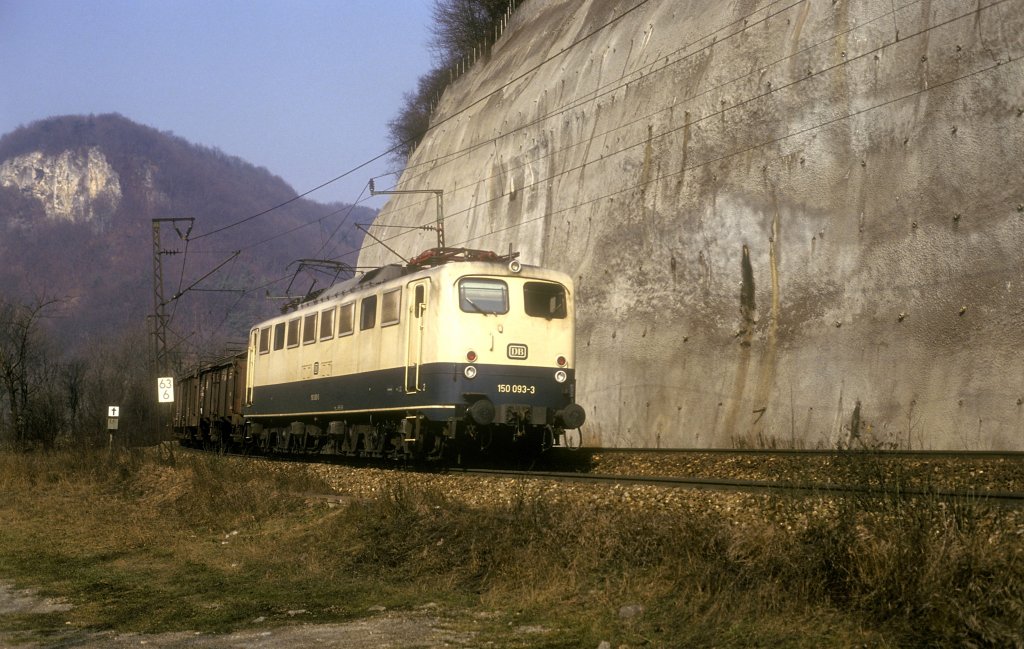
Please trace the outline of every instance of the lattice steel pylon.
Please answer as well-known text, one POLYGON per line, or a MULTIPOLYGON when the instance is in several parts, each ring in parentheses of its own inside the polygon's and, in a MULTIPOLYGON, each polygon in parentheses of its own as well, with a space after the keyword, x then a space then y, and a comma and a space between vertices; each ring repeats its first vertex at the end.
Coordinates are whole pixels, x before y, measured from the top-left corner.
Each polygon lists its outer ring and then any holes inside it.
POLYGON ((162 255, 172 253, 162 249, 160 241, 160 231, 162 223, 169 223, 188 222, 188 227, 184 234, 175 226, 175 230, 181 239, 187 241, 194 222, 194 218, 161 218, 152 220, 153 260, 154 294, 153 337, 153 368, 156 376, 166 376, 169 369, 167 343, 167 332, 168 320, 163 290, 162 255))

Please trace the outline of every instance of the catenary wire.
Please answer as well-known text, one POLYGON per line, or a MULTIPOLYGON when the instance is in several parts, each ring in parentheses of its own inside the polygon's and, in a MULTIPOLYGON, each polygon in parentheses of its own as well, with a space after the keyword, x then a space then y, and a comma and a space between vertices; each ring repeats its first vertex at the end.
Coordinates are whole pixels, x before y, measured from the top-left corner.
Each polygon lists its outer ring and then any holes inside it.
MULTIPOLYGON (((624 12, 571 43, 554 55, 548 58, 492 91, 434 125, 429 126, 428 132, 467 111, 520 80, 528 76, 547 63, 586 41, 617 22, 649 2, 651 0, 641 0, 624 12)), ((386 151, 313 188, 269 208, 231 223, 201 234, 195 235, 192 239, 198 239, 213 235, 238 226, 292 203, 350 175, 374 162, 391 154, 410 142, 406 141, 397 145, 386 151)))
MULTIPOLYGON (((902 36, 898 40, 885 43, 878 47, 819 70, 812 74, 735 103, 694 120, 653 135, 652 138, 664 137, 694 125, 723 115, 746 106, 751 103, 815 78, 895 45, 903 45, 913 38, 924 35, 931 31, 972 16, 980 10, 976 9, 936 24, 913 34, 902 36)), ((859 111, 832 119, 787 135, 765 141, 682 169, 681 173, 765 146, 829 125, 839 120, 847 119, 863 112, 899 101, 971 76, 997 68, 1001 64, 997 63, 988 67, 929 87, 859 111)), ((586 162, 550 175, 516 189, 518 191, 543 185, 560 176, 579 171, 593 162, 602 162, 613 156, 618 155, 647 143, 648 137, 625 145, 614 151, 604 154, 599 160, 586 162)), ((486 200, 469 208, 450 213, 445 218, 449 218, 466 213, 488 203, 504 198, 508 195, 504 193, 498 196, 486 200)), ((480 235, 475 239, 531 222, 538 219, 530 219, 519 224, 480 235)), ((641 185, 634 185, 594 200, 604 200, 610 195, 617 194, 635 189, 641 185)), ((998 0, 981 9, 989 9, 1013 0, 998 0)), ((406 233, 402 233, 385 238, 386 242, 392 240, 406 233)), ((567 211, 575 206, 571 206, 558 211, 567 211)), ((591 204, 593 200, 582 204, 591 204)), ((550 154, 537 158, 542 159, 550 154)), ((650 182, 664 178, 660 177, 650 182)))
MULTIPOLYGON (((683 171, 691 170, 695 168, 716 162, 731 156, 742 154, 754 148, 768 145, 786 138, 795 136, 816 128, 824 127, 837 120, 830 120, 796 133, 788 134, 782 138, 778 138, 754 145, 754 146, 738 151, 732 153, 727 156, 723 156, 695 165, 689 167, 683 171)), ((725 109, 704 117, 701 119, 708 119, 720 115, 724 112, 730 110, 734 110, 750 102, 765 96, 782 90, 793 84, 788 84, 785 86, 781 86, 761 95, 749 98, 743 102, 739 102, 725 109)), ((842 65, 848 64, 862 57, 873 53, 876 50, 872 50, 861 55, 844 61, 840 63, 818 71, 813 76, 817 76, 842 65)), ((958 17, 945 22, 941 24, 933 25, 927 29, 912 35, 905 36, 900 39, 900 43, 920 34, 942 26, 955 20, 963 18, 965 16, 958 16, 958 17)), ((560 174, 555 174, 543 180, 532 184, 537 185, 549 181, 558 175, 575 171, 582 167, 575 167, 575 168, 561 172, 560 174)), ((868 108, 853 114, 842 116, 836 119, 847 119, 861 113, 893 102, 886 102, 885 104, 881 104, 877 106, 868 108)), ((287 279, 287 275, 264 284, 251 290, 257 290, 281 281, 287 279)), ((800 51, 802 52, 814 47, 818 47, 825 42, 836 38, 836 35, 834 35, 827 40, 816 43, 800 51)), ((593 200, 579 205, 570 206, 558 211, 561 212, 565 212, 572 209, 575 209, 583 205, 594 202, 593 200)), ((463 243, 491 234, 510 229, 512 228, 501 228, 501 229, 493 231, 467 241, 463 243)), ((997 66, 990 66, 988 69, 977 71, 969 75, 952 80, 949 82, 957 81, 968 76, 986 71, 997 66)), ((982 8, 983 9, 988 9, 1010 0, 1001 0, 982 8)), ((614 193, 616 194, 620 194, 637 188, 639 186, 632 186, 614 193)), ((762 69, 769 66, 774 65, 790 57, 784 57, 781 59, 774 61, 766 66, 762 66, 762 69)), ((911 93, 911 94, 894 100, 892 101, 897 101, 904 99, 908 96, 912 96, 920 93, 911 93)), ((626 149, 622 149, 609 155, 613 155, 634 147, 626 147, 626 149)), ((895 42, 884 44, 880 49, 895 44, 895 42)), ((664 176, 659 178, 653 179, 649 182, 656 182, 659 180, 664 179, 664 176)), ((610 194, 594 200, 602 200, 614 194, 610 194)), ((385 240, 391 240, 402 235, 394 235, 396 236, 389 237, 385 240)), ((673 131, 667 131, 667 132, 659 134, 659 136, 666 135, 673 131)), ((807 80, 807 78, 800 78, 796 83, 807 80)), ((932 86, 934 88, 940 87, 947 84, 941 84, 932 86)), ((915 3, 910 3, 899 8, 902 9, 915 3)), ((342 255, 340 257, 349 256, 355 252, 342 255)), ((450 216, 454 216, 462 212, 457 212, 450 215, 450 216)), ((737 81, 734 79, 726 83, 731 83, 737 81)), ((696 122, 690 122, 689 125, 691 125, 696 122)), ((522 225, 531 221, 525 221, 522 225)), ((863 25, 859 25, 856 27, 860 27, 863 25)), ((671 129, 675 131, 679 129, 671 129)), ((707 89, 704 93, 708 92, 707 89)), ((511 226, 513 227, 519 227, 518 226, 511 226)), ((681 47, 677 52, 681 50, 681 47)), ((659 57, 660 60, 663 57, 659 57)), ((526 189, 524 187, 520 189, 526 189)), ((699 40, 695 42, 700 42, 699 40)), ((794 54, 799 54, 799 52, 794 54)), ((465 212, 466 210, 461 211, 465 212)))
MULTIPOLYGON (((601 133, 592 134, 586 141, 574 143, 560 149, 552 151, 531 160, 526 160, 521 164, 504 170, 504 173, 510 173, 514 171, 528 166, 533 162, 552 157, 557 154, 582 146, 588 146, 590 142, 600 137, 605 137, 617 131, 647 120, 656 115, 662 112, 673 110, 678 106, 686 103, 727 86, 751 75, 768 69, 795 56, 802 54, 811 49, 819 47, 829 41, 842 36, 887 16, 887 14, 883 14, 865 23, 860 24, 844 32, 837 33, 829 38, 816 43, 790 55, 758 67, 758 69, 740 76, 718 85, 680 100, 667 107, 635 119, 629 122, 619 124, 601 133)), ((951 20, 931 26, 934 28, 940 27, 950 22, 970 16, 980 9, 985 9, 993 7, 1009 0, 1001 0, 971 12, 957 17, 951 20)), ((756 96, 742 102, 738 102, 729 107, 730 110, 744 105, 749 102, 771 94, 776 90, 781 90, 793 84, 788 84, 785 86, 781 86, 761 95, 756 96)), ((672 65, 680 64, 685 58, 678 60, 671 64, 667 64, 642 76, 637 80, 648 78, 649 74, 660 71, 672 65)), ((727 111, 723 110, 704 117, 699 120, 691 121, 683 127, 696 124, 709 118, 718 116, 727 111)), ((896 42, 886 44, 879 48, 870 51, 864 54, 872 54, 896 42)), ((918 35, 923 32, 916 34, 912 34, 898 39, 901 43, 906 40, 918 35)), ((920 2, 916 0, 899 8, 900 11, 920 2)), ((827 72, 844 63, 841 63, 819 71, 819 73, 827 72)), ((849 63, 864 57, 862 55, 849 59, 849 63)), ((497 177, 501 174, 496 174, 482 180, 489 180, 497 177)), ((534 121, 530 124, 536 124, 546 118, 546 117, 534 121)), ((472 149, 471 147, 455 153, 463 153, 472 149)), ((626 147, 628 149, 643 143, 639 142, 634 145, 626 147)), ((658 135, 657 137, 674 131, 670 130, 658 135)), ((807 79, 806 78, 802 78, 793 83, 801 82, 807 79)), ((699 42, 709 37, 706 36, 694 42, 699 42)), ((396 209, 389 214, 395 214, 400 211, 396 209)), ((817 72, 807 77, 818 76, 817 72)), ((446 156, 440 156, 434 160, 442 159, 446 156)), ((617 90, 623 86, 619 86, 611 91, 617 90)), ((610 154, 611 155, 621 152, 621 150, 610 154)), ((452 213, 453 216, 458 213, 452 213)))
MULTIPOLYGON (((544 65, 557 58, 614 24, 645 4, 650 0, 643 0, 632 7, 576 40, 555 54, 543 60, 535 66, 494 90, 486 94, 459 111, 431 126, 429 130, 433 130, 495 94, 531 74, 544 65)), ((265 210, 212 231, 195 236, 196 239, 211 235, 246 222, 287 205, 318 190, 395 151, 402 145, 400 144, 368 161, 316 187, 265 210)), ((305 226, 301 225, 242 248, 246 250, 263 244, 300 229, 305 226)), ((745 21, 751 16, 777 3, 775 0, 726 26, 745 21)), ((336 212, 306 224, 320 223, 336 212)), ((704 40, 725 27, 723 27, 697 41, 704 40)), ((358 204, 358 200, 350 208, 358 204)))
MULTIPOLYGON (((626 86, 633 82, 624 83, 609 90, 601 91, 611 85, 619 82, 628 77, 640 74, 640 80, 662 69, 679 63, 708 48, 706 47, 682 59, 653 70, 647 74, 639 73, 635 70, 625 73, 587 94, 585 98, 577 100, 565 106, 558 107, 553 111, 506 132, 454 152, 448 153, 429 160, 422 161, 406 167, 403 174, 407 181, 413 180, 428 172, 436 169, 438 165, 446 164, 479 148, 495 144, 499 140, 576 108, 597 101, 602 97, 626 86), (409 170, 427 166, 428 171, 417 174, 405 175, 409 170)), ((726 37, 731 38, 747 29, 804 2, 804 0, 799 0, 751 25, 747 24, 752 16, 778 3, 779 0, 774 0, 768 4, 732 21, 677 49, 663 58, 667 58, 696 44, 708 39, 714 39, 715 35, 733 25, 744 24, 743 29, 726 37)), ((400 207, 392 211, 391 215, 406 209, 414 209, 425 201, 416 201, 405 207, 400 207)), ((449 119, 446 119, 434 126, 439 126, 449 119)), ((525 165, 520 165, 509 170, 520 168, 525 165)), ((557 56, 563 54, 567 50, 562 50, 557 56)), ((724 39, 715 41, 721 43, 724 39)))

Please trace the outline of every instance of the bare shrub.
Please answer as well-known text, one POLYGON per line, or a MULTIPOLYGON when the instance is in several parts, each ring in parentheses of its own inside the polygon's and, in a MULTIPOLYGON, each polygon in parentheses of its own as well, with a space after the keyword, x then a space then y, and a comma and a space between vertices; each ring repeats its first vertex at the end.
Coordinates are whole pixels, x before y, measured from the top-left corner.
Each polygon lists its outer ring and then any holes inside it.
POLYGON ((61 429, 60 409, 53 403, 58 400, 53 391, 55 372, 48 340, 41 323, 60 301, 51 298, 40 297, 29 303, 15 303, 0 299, 0 407, 0 423, 6 423, 7 442, 23 450, 38 444, 50 448, 61 429))
POLYGON ((403 94, 403 103, 398 115, 388 123, 388 138, 393 160, 402 166, 429 129, 432 109, 443 93, 448 83, 447 71, 443 69, 436 68, 419 78, 416 91, 403 94))
POLYGON ((766 522, 739 525, 716 511, 693 508, 684 515, 667 517, 646 511, 579 503, 558 505, 525 496, 499 507, 480 509, 453 502, 436 492, 419 493, 397 486, 380 499, 355 505, 331 523, 330 538, 353 531, 358 539, 340 570, 367 569, 378 577, 417 581, 477 593, 491 606, 514 600, 523 608, 542 612, 569 600, 583 610, 588 624, 608 634, 651 633, 654 626, 667 636, 698 638, 738 619, 751 621, 752 637, 787 637, 810 617, 832 620, 846 629, 840 632, 894 638, 907 647, 939 644, 1014 645, 1024 627, 1024 559, 1011 540, 992 537, 998 513, 978 503, 865 497, 812 506, 799 501, 773 500, 767 505, 807 522, 790 528, 766 522), (633 631, 598 613, 638 600, 656 608, 648 621, 632 623, 633 631))
POLYGON ((902 630, 907 640, 921 643, 1001 645, 1024 641, 1020 634, 1024 626, 1024 557, 1014 541, 995 532, 1006 527, 1000 521, 1003 511, 968 499, 947 501, 932 497, 912 498, 848 499, 833 516, 816 519, 797 539, 800 552, 806 558, 807 584, 818 578, 823 596, 838 606, 860 611, 873 622, 902 630))
POLYGON ((459 60, 469 56, 474 51, 478 57, 488 52, 495 36, 495 29, 510 8, 510 0, 435 0, 432 15, 431 38, 429 46, 437 66, 419 78, 416 90, 405 94, 397 116, 387 123, 392 162, 401 168, 430 128, 430 118, 434 107, 452 79, 450 69, 459 60))
POLYGON ((429 45, 436 60, 449 64, 453 60, 468 53, 493 39, 494 29, 506 12, 510 4, 508 0, 435 0, 432 15, 431 40, 429 45))

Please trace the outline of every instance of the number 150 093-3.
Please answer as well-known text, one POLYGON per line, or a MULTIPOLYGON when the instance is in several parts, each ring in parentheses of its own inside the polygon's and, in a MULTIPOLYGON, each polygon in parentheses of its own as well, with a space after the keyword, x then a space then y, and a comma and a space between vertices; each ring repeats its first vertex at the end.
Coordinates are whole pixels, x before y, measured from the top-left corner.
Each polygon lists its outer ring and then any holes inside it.
POLYGON ((523 394, 529 394, 531 395, 536 394, 536 388, 534 385, 516 384, 497 384, 497 391, 500 393, 523 394))

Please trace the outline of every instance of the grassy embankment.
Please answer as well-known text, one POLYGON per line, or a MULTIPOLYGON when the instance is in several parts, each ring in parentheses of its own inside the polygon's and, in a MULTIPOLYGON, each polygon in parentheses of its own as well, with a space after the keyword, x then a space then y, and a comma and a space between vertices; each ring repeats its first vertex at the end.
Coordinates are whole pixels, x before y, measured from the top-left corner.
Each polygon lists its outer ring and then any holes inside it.
POLYGON ((526 496, 507 506, 473 509, 438 492, 415 491, 398 480, 378 499, 332 508, 301 495, 330 491, 313 470, 222 457, 52 454, 0 454, 0 578, 70 599, 75 609, 62 613, 0 617, 0 628, 59 634, 72 627, 150 632, 177 630, 217 631, 296 622, 288 613, 301 609, 303 623, 352 620, 377 605, 400 610, 434 602, 499 647, 595 647, 604 639, 616 646, 814 647, 967 645, 1020 646, 1024 639, 1024 559, 1020 530, 1009 530, 1004 515, 979 503, 856 499, 831 502, 768 500, 766 506, 801 524, 738 524, 727 515, 697 505, 681 516, 586 504, 555 506, 526 496), (538 626, 549 631, 526 638, 509 638, 509 623, 538 626), (624 619, 618 612, 626 604, 642 604, 642 614, 624 619))

